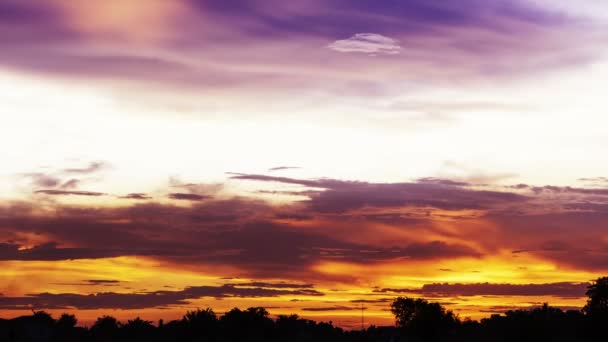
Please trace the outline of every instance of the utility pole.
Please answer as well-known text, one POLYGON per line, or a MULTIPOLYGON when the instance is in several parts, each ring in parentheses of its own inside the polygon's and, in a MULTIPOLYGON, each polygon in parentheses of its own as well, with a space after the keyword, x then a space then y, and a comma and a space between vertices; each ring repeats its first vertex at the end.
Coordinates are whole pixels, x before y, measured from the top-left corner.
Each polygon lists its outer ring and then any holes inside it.
POLYGON ((364 331, 364 306, 362 302, 361 305, 361 331, 364 331))

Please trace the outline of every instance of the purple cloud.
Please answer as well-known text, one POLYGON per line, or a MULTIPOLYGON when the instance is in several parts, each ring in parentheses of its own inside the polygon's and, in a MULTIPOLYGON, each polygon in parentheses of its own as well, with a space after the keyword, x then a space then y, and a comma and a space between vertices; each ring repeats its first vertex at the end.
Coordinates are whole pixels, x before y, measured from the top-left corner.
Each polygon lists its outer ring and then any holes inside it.
POLYGON ((425 284, 421 290, 422 294, 426 296, 447 296, 451 297, 456 296, 480 296, 485 295, 508 296, 547 296, 570 297, 584 297, 589 283, 582 283, 561 282, 557 283, 535 284, 494 284, 488 283, 466 284, 425 284))
POLYGON ((147 200, 152 198, 152 197, 144 193, 130 193, 124 196, 119 196, 119 198, 124 199, 144 200, 147 200))
POLYGON ((310 296, 322 296, 324 294, 313 289, 296 289, 292 290, 280 289, 272 289, 261 287, 240 287, 232 285, 222 285, 218 286, 196 286, 188 287, 180 291, 159 291, 139 293, 119 293, 109 292, 89 294, 60 293, 56 294, 50 293, 40 293, 17 297, 0 296, 0 309, 9 310, 52 309, 78 309, 83 310, 106 309, 124 309, 122 310, 166 307, 174 305, 181 305, 188 304, 190 300, 206 297, 223 298, 254 298, 275 297, 287 295, 310 296))
POLYGON ((260 175, 238 174, 232 174, 231 179, 284 183, 300 185, 311 188, 324 189, 319 191, 311 190, 304 194, 309 196, 308 204, 315 212, 342 212, 359 209, 366 207, 431 207, 448 210, 477 209, 487 209, 501 205, 526 202, 529 197, 509 192, 471 190, 464 187, 465 183, 444 180, 440 181, 428 179, 412 183, 375 183, 334 180, 330 179, 308 180, 260 175))
MULTIPOLYGON (((464 0, 458 3, 411 0, 400 2, 385 0, 295 1, 287 5, 279 1, 186 1, 183 5, 191 7, 177 18, 166 34, 167 38, 135 53, 118 54, 114 51, 127 51, 128 42, 108 36, 91 36, 87 30, 74 24, 74 19, 53 1, 43 2, 10 0, 3 2, 1 10, 0 37, 3 47, 0 64, 7 67, 80 78, 84 76, 107 80, 122 79, 145 82, 157 81, 171 87, 228 89, 245 88, 256 94, 274 95, 278 92, 298 92, 321 88, 334 92, 352 88, 354 83, 361 83, 359 73, 373 70, 365 84, 375 87, 390 80, 403 80, 404 75, 394 74, 393 69, 406 70, 407 78, 427 82, 445 81, 457 76, 459 81, 475 80, 481 77, 511 77, 592 61, 600 54, 597 45, 602 41, 600 25, 587 18, 578 18, 518 1, 494 1, 464 0), (350 54, 336 54, 326 46, 340 51, 358 51, 377 54, 382 63, 370 63, 370 59, 350 54), (243 45, 255 43, 258 49, 249 49, 246 59, 241 52, 243 45), (260 68, 269 64, 280 68, 260 68), (267 53, 278 46, 277 53, 267 53), (354 75, 340 79, 334 76, 354 75)), ((123 25, 126 33, 136 28, 134 21, 132 26, 123 25)))
POLYGON ((195 201, 199 201, 210 198, 209 196, 195 194, 189 193, 171 193, 170 195, 169 193, 169 198, 177 200, 195 201))

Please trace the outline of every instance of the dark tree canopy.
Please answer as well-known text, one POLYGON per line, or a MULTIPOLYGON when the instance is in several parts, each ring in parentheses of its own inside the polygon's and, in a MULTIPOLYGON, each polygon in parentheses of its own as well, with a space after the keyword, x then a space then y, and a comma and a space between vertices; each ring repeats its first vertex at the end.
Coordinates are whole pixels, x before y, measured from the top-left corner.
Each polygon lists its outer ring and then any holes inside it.
POLYGON ((593 316, 608 317, 608 277, 602 277, 593 282, 588 287, 586 294, 588 296, 588 300, 586 305, 583 310, 588 314, 593 316))
POLYGON ((433 340, 438 339, 442 335, 448 334, 459 322, 458 318, 454 315, 452 311, 447 310, 437 303, 431 303, 423 299, 417 298, 399 297, 392 302, 391 307, 391 311, 395 316, 397 326, 403 329, 408 333, 412 334, 426 340, 433 340))

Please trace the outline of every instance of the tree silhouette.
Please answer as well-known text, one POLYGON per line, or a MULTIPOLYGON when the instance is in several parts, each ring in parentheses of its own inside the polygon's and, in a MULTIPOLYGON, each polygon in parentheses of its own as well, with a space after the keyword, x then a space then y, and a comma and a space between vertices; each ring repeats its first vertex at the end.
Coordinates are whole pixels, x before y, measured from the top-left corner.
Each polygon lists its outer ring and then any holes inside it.
POLYGON ((183 322, 189 325, 197 326, 215 324, 217 321, 217 317, 214 311, 210 307, 202 310, 198 309, 194 311, 188 311, 182 318, 183 322))
POLYGON ((241 341, 245 340, 252 341, 265 341, 269 339, 272 334, 274 323, 269 317, 268 311, 262 307, 252 307, 245 310, 234 308, 227 312, 221 317, 220 321, 222 328, 222 332, 228 341, 241 341))
POLYGON ((216 336, 219 324, 218 319, 214 311, 210 308, 202 309, 198 309, 194 311, 188 311, 183 317, 181 322, 189 339, 201 339, 208 340, 215 336, 216 336))
POLYGON ((120 322, 115 318, 111 316, 105 316, 99 317, 91 328, 91 332, 95 340, 100 341, 110 341, 114 339, 118 336, 120 326, 121 326, 120 322))
POLYGON ((33 311, 33 319, 39 323, 47 325, 51 325, 54 324, 54 320, 50 314, 44 311, 33 311))
POLYGON ((608 277, 600 277, 590 285, 588 287, 586 294, 588 297, 587 303, 583 310, 586 313, 591 316, 598 316, 604 318, 608 318, 608 277))
POLYGON ((395 315, 397 326, 401 328, 406 332, 424 341, 433 341, 438 340, 449 334, 459 321, 452 311, 446 310, 438 303, 431 303, 423 299, 416 299, 405 297, 399 297, 391 303, 391 312, 395 315))
POLYGON ((59 329, 68 330, 73 328, 76 326, 77 322, 75 315, 65 313, 64 312, 56 322, 56 324, 59 329))
POLYGON ((122 326, 123 335, 130 341, 146 341, 150 340, 155 328, 151 321, 142 320, 140 317, 136 317, 136 318, 132 320, 128 320, 127 323, 122 326))
POLYGON ((71 314, 63 313, 60 317, 55 323, 56 330, 54 335, 56 341, 66 342, 69 341, 79 341, 83 340, 85 331, 80 328, 76 328, 77 320, 75 316, 71 314))
POLYGON ((598 338, 601 336, 606 336, 606 326, 608 323, 608 277, 601 277, 590 284, 586 292, 588 299, 583 311, 588 318, 587 323, 588 323, 587 334, 594 339, 598 338))

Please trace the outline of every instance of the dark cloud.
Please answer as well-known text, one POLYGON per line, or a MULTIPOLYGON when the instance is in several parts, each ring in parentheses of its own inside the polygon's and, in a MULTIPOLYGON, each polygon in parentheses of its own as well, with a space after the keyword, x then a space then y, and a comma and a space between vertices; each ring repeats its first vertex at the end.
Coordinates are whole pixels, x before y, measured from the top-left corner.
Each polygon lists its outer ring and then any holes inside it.
POLYGON ((31 180, 31 185, 37 188, 57 188, 63 190, 72 190, 76 189, 80 185, 81 181, 80 179, 74 178, 63 179, 65 175, 62 173, 66 170, 52 173, 35 172, 22 174, 20 175, 31 180))
POLYGON ((169 193, 169 198, 177 200, 198 201, 204 200, 210 198, 209 196, 189 193, 169 193))
POLYGON ((92 259, 114 257, 128 255, 140 254, 145 255, 145 251, 138 251, 120 250, 108 248, 59 248, 56 243, 52 242, 28 248, 16 244, 6 243, 0 243, 0 260, 25 260, 52 261, 78 259, 92 259))
POLYGON ((414 294, 416 293, 420 293, 421 291, 420 289, 408 288, 377 288, 372 291, 375 293, 410 293, 414 294))
MULTIPOLYGON (((501 213, 492 213, 485 217, 497 228, 493 234, 494 241, 500 241, 501 248, 510 248, 516 255, 525 252, 530 253, 537 257, 562 265, 572 266, 576 268, 594 271, 603 271, 608 269, 608 244, 603 238, 608 220, 608 213, 603 205, 593 204, 578 205, 570 203, 563 204, 561 200, 557 199, 543 204, 542 210, 551 212, 538 214, 515 213, 511 212, 501 213), (574 207, 578 209, 571 211, 563 210, 574 207)), ((477 240, 481 244, 487 244, 488 240, 478 236, 477 240)))
POLYGON ((90 280, 85 280, 81 282, 77 283, 56 283, 53 285, 60 285, 81 286, 99 286, 110 287, 119 286, 122 282, 118 280, 108 280, 96 279, 92 279, 90 280))
POLYGON ((565 187, 555 186, 551 186, 548 185, 540 187, 530 186, 527 188, 536 193, 545 193, 568 194, 574 194, 595 195, 599 195, 608 196, 608 189, 602 188, 579 188, 567 186, 565 187))
POLYGON ((558 283, 534 284, 496 284, 488 283, 466 284, 450 284, 446 283, 442 284, 425 284, 421 290, 422 294, 426 296, 444 296, 448 297, 461 296, 478 296, 485 295, 508 296, 548 296, 571 297, 584 297, 589 283, 582 283, 560 282, 558 283))
POLYGON ((105 193, 98 192, 84 191, 76 191, 62 190, 48 189, 44 189, 42 190, 38 190, 34 192, 38 194, 55 195, 59 195, 57 196, 66 195, 87 196, 103 196, 107 194, 105 193))
MULTIPOLYGON (((301 310, 306 311, 313 311, 317 312, 328 311, 344 311, 361 310, 361 307, 341 306, 332 306, 328 307, 306 307, 301 309, 301 310)), ((368 309, 364 307, 363 309, 368 309)))
POLYGON ((495 206, 522 203, 530 199, 525 196, 509 192, 474 190, 464 188, 465 183, 434 179, 421 182, 405 183, 376 183, 349 181, 343 181, 330 179, 308 180, 260 175, 240 174, 230 174, 233 179, 294 184, 320 190, 306 193, 310 198, 307 202, 312 209, 317 212, 342 212, 359 209, 366 207, 431 207, 448 210, 477 209, 488 209, 495 206))
POLYGON ((466 182, 456 181, 448 179, 444 179, 432 177, 423 177, 425 178, 421 178, 417 179, 418 184, 419 183, 436 184, 440 185, 457 186, 468 186, 472 185, 466 182))
POLYGON ((238 286, 243 287, 252 287, 275 288, 289 288, 294 289, 299 288, 301 289, 312 288, 315 286, 312 284, 301 284, 281 282, 277 283, 262 282, 258 281, 254 281, 254 282, 227 284, 228 285, 238 286))
POLYGON ((393 301, 395 299, 393 298, 379 298, 377 299, 362 299, 350 300, 351 303, 367 303, 371 304, 376 303, 389 303, 393 301))
MULTIPOLYGON (((182 198, 191 202, 189 207, 147 201, 122 207, 105 208, 75 207, 57 204, 47 213, 38 211, 34 202, 0 208, 0 232, 5 236, 1 256, 5 260, 61 260, 140 255, 191 267, 227 265, 237 268, 242 275, 270 279, 278 275, 292 275, 294 280, 311 281, 320 274, 313 267, 325 261, 372 265, 393 261, 406 262, 410 260, 443 260, 463 257, 480 258, 502 248, 514 251, 513 258, 524 252, 560 265, 574 266, 586 270, 607 270, 608 246, 603 238, 608 220, 608 211, 596 194, 581 193, 575 202, 568 198, 566 202, 557 197, 532 194, 525 196, 507 192, 477 190, 463 184, 433 179, 404 183, 375 183, 320 179, 310 180, 260 175, 232 174, 233 179, 284 183, 303 187, 306 199, 279 206, 259 200, 244 198, 221 200, 199 194, 184 192, 182 198), (478 209, 479 215, 441 215, 432 208, 447 210, 478 209), (378 224, 391 227, 395 234, 382 240, 375 239, 378 224), (459 230, 443 229, 442 222, 459 225, 459 230), (24 238, 32 234, 39 237, 34 243, 24 238), (535 205, 539 207, 544 214, 536 214, 535 205), (39 241, 55 241, 47 245, 39 241)), ((83 191, 39 190, 51 194, 89 194, 83 191)), ((135 193, 124 197, 135 199, 146 199, 148 195, 135 193)))
POLYGON ((465 284, 457 283, 440 283, 426 284, 419 288, 377 288, 372 291, 375 293, 386 293, 419 295, 427 297, 447 297, 470 296, 549 296, 575 298, 579 298, 584 297, 589 283, 561 282, 556 283, 532 284, 510 284, 506 283, 502 284, 492 283, 469 283, 465 284))
MULTIPOLYGON (((536 305, 524 306, 517 306, 503 305, 491 306, 487 308, 480 308, 478 312, 486 313, 490 313, 503 314, 509 311, 524 310, 531 310, 541 308, 541 303, 536 305)), ((553 307, 558 308, 564 311, 575 310, 573 311, 578 311, 582 309, 581 307, 571 306, 552 306, 553 307)))
POLYGON ((117 280, 95 279, 86 280, 87 283, 99 285, 97 284, 118 284, 122 282, 118 280, 117 280))
MULTIPOLYGON (((400 245, 387 247, 346 241, 332 236, 331 225, 312 230, 299 228, 287 222, 273 222, 274 208, 262 202, 242 200, 221 201, 211 200, 188 207, 154 204, 143 204, 120 208, 85 209, 65 207, 58 207, 51 216, 31 215, 29 211, 21 212, 8 210, 0 216, 0 229, 10 237, 17 228, 20 233, 32 232, 69 246, 79 246, 69 248, 53 243, 26 249, 15 243, 5 245, 2 255, 3 260, 52 260, 94 258, 102 258, 125 255, 143 255, 185 265, 228 265, 239 268, 243 274, 262 276, 273 276, 290 274, 313 275, 312 267, 321 261, 326 260, 371 264, 394 260, 428 260, 468 256, 479 257, 481 253, 466 246, 439 241, 413 242, 402 241, 400 245)), ((293 284, 275 285, 285 287, 293 284)))
POLYGON ((287 296, 320 296, 324 294, 313 289, 299 289, 291 290, 283 289, 253 288, 247 287, 243 288, 232 285, 222 285, 220 286, 196 286, 188 287, 180 291, 159 291, 139 293, 117 293, 111 292, 88 294, 58 293, 60 294, 46 293, 33 294, 19 297, 0 296, 0 309, 8 310, 51 309, 79 309, 83 310, 104 309, 121 309, 125 310, 134 309, 154 308, 188 304, 190 300, 206 297, 221 298, 257 298, 287 296))
POLYGON ((54 187, 60 184, 61 180, 54 176, 48 174, 42 173, 26 173, 22 175, 27 178, 31 179, 32 185, 39 187, 54 187))
POLYGON ((152 197, 144 193, 130 193, 124 196, 119 196, 119 198, 124 199, 144 200, 147 200, 152 198, 152 197))

